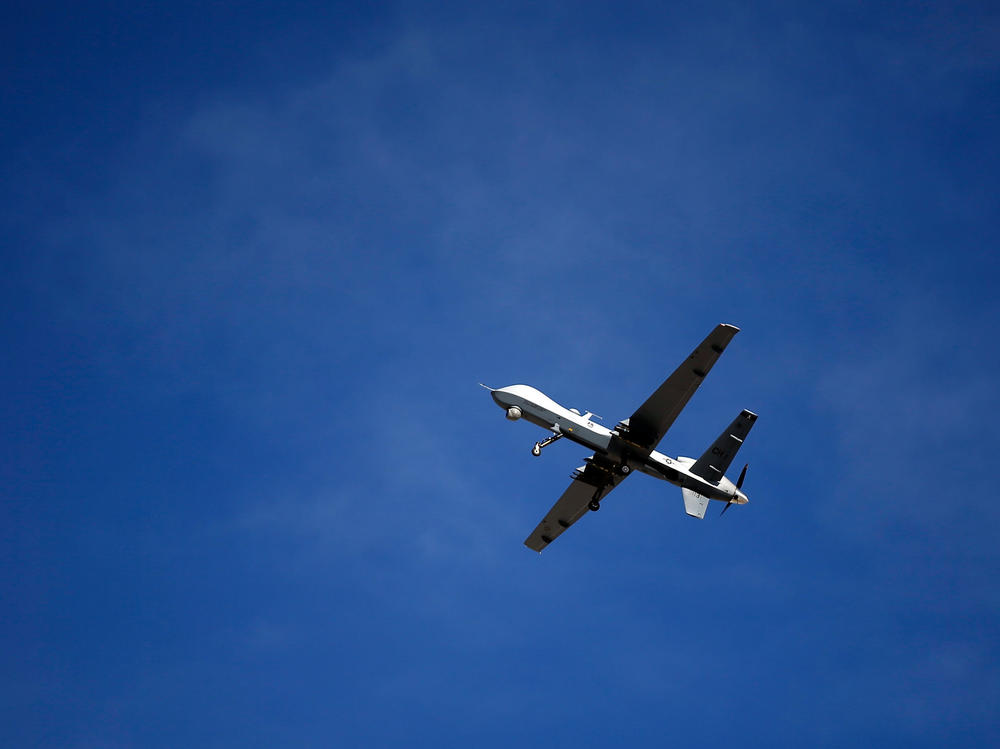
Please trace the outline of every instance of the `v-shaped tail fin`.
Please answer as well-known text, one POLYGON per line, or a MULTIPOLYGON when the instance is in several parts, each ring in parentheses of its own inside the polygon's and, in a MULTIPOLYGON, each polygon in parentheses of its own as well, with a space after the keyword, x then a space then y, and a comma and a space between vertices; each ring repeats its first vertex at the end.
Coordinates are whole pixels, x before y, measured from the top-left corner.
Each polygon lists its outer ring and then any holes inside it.
POLYGON ((695 462, 690 471, 694 474, 712 483, 718 482, 724 475, 756 420, 757 415, 748 410, 743 410, 740 414, 720 435, 706 452, 695 462))

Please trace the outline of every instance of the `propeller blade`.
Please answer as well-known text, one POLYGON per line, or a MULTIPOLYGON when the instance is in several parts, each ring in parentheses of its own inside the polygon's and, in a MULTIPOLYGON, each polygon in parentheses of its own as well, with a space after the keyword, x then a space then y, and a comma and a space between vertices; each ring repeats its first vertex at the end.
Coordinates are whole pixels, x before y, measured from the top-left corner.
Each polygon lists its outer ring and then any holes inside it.
POLYGON ((725 513, 733 503, 731 502, 727 502, 720 514, 720 517, 725 514, 725 513))
POLYGON ((741 488, 745 478, 748 467, 748 462, 743 468, 736 483, 736 488, 739 489, 741 488))

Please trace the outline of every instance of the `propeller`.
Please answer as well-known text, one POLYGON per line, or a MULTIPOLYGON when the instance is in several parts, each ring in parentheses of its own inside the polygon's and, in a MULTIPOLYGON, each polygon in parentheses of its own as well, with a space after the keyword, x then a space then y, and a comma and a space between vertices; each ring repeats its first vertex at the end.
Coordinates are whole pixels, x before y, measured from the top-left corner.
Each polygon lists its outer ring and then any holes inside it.
MULTIPOLYGON (((742 487, 748 468, 748 464, 745 464, 741 472, 735 485, 738 491, 742 487)), ((730 501, 725 506, 721 512, 720 517, 725 514, 725 513, 734 502, 730 501)))

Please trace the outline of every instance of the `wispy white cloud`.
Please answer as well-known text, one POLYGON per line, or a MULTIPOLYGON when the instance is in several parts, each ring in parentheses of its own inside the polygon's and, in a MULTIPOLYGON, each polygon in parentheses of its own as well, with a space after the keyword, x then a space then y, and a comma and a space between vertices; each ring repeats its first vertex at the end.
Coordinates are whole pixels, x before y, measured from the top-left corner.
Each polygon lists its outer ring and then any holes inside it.
MULTIPOLYGON (((878 144, 844 113, 864 108, 847 87, 828 80, 807 98, 784 61, 762 60, 741 16, 715 33, 732 57, 694 60, 655 40, 595 57, 495 42, 496 66, 467 70, 461 62, 482 39, 464 28, 428 28, 403 34, 375 52, 342 57, 325 77, 251 95, 228 93, 142 135, 115 157, 108 192, 79 198, 45 236, 52 247, 68 248, 37 276, 65 325, 100 328, 103 367, 132 373, 148 400, 185 405, 180 395, 195 392, 260 451, 233 455, 245 477, 221 487, 218 538, 253 553, 279 579, 334 598, 347 588, 376 610, 368 619, 404 622, 368 645, 395 647, 416 627, 429 656, 379 660, 363 693, 461 708, 488 704, 498 718, 523 714, 567 687, 565 672, 638 702, 695 704, 685 676, 701 699, 730 683, 750 693, 770 657, 800 682, 761 691, 800 700, 789 732, 808 737, 816 702, 828 698, 859 727, 878 724, 879 707, 860 711, 853 687, 882 668, 885 692, 908 680, 989 683, 991 651, 974 640, 944 637, 919 658, 895 652, 867 666, 837 661, 874 631, 883 642, 897 617, 940 615, 878 552, 929 575, 928 547, 940 555, 935 588, 954 583, 957 608, 996 617, 992 534, 997 518, 988 499, 995 353, 973 310, 921 284, 951 263, 924 250, 871 253, 891 236, 880 211, 932 205, 933 197, 880 203, 878 144), (565 485, 582 452, 562 444, 537 463, 527 456, 534 434, 523 424, 509 425, 475 382, 533 381, 567 404, 596 409, 610 422, 627 414, 713 324, 724 319, 746 327, 664 447, 695 453, 746 403, 763 416, 746 448, 760 500, 727 525, 686 526, 673 488, 637 476, 610 507, 573 529, 574 538, 536 559, 519 544, 565 485), (487 690, 473 667, 436 671, 431 662, 490 664, 507 682, 487 690)), ((303 651, 314 624, 250 605, 226 625, 243 652, 303 651)), ((928 723, 938 727, 975 698, 961 689, 928 723)), ((918 688, 890 712, 899 723, 935 692, 918 688)), ((794 53, 816 36, 783 26, 776 45, 794 53)), ((351 620, 335 631, 364 639, 363 627, 351 620)), ((552 709, 570 719, 580 704, 567 699, 552 709)), ((160 474, 168 492, 186 488, 160 474)))
MULTIPOLYGON (((931 297, 916 292, 890 312, 870 332, 858 331, 853 343, 818 385, 835 424, 842 464, 834 479, 841 486, 840 501, 870 517, 896 517, 928 527, 941 523, 942 514, 997 521, 989 504, 981 501, 991 479, 982 467, 990 462, 990 442, 982 440, 988 429, 989 415, 999 406, 1000 395, 990 374, 1000 352, 983 336, 982 315, 957 315, 931 297)), ((985 304, 982 313, 992 316, 985 304)))

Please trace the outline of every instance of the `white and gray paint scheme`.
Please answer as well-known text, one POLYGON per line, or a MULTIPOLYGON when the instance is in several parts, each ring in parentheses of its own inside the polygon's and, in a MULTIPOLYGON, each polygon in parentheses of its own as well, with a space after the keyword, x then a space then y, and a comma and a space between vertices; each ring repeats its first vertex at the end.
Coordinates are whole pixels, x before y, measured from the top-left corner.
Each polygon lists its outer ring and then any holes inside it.
POLYGON ((674 484, 681 488, 687 514, 702 519, 710 499, 725 502, 724 513, 732 504, 746 504, 749 498, 741 491, 746 465, 735 483, 726 478, 725 473, 757 418, 756 414, 745 409, 697 460, 685 457, 671 458, 654 449, 738 330, 735 326, 720 323, 674 373, 629 417, 610 429, 596 422, 593 414, 566 408, 533 387, 521 384, 490 390, 493 399, 511 421, 523 419, 552 432, 552 436, 533 445, 532 454, 538 457, 544 447, 564 437, 595 452, 573 473, 572 483, 524 543, 539 552, 587 511, 599 509, 601 500, 634 470, 674 484))

